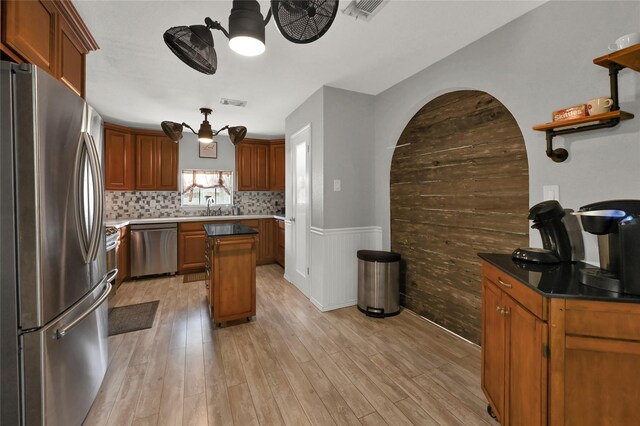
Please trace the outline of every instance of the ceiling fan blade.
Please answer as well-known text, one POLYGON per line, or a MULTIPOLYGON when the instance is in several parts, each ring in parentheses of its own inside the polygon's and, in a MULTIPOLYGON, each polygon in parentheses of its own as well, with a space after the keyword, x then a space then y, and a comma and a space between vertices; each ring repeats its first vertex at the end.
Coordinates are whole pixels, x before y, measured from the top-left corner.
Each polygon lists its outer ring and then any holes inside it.
POLYGON ((170 138, 173 141, 177 143, 183 136, 182 132, 184 127, 178 123, 167 121, 163 121, 161 124, 162 129, 166 136, 170 138))
POLYGON ((228 133, 231 141, 233 145, 236 145, 242 141, 246 136, 247 132, 247 128, 243 126, 234 126, 236 127, 231 127, 228 129, 228 133))

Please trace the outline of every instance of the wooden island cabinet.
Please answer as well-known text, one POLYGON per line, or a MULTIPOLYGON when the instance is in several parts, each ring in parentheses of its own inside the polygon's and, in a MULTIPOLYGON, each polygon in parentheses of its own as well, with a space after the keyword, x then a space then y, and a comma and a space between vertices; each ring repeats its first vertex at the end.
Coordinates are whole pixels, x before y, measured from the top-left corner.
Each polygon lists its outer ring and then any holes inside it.
POLYGON ((256 255, 258 248, 257 231, 242 224, 233 223, 231 224, 208 224, 203 227, 207 236, 205 247, 207 292, 211 316, 215 324, 221 325, 226 322, 245 318, 249 320, 256 315, 256 255))
POLYGON ((489 403, 488 410, 504 425, 594 425, 633 425, 640 416, 640 297, 622 295, 617 296, 586 287, 578 282, 579 270, 585 263, 552 265, 528 270, 526 265, 516 266, 509 255, 481 254, 484 259, 482 273, 482 388, 489 403))

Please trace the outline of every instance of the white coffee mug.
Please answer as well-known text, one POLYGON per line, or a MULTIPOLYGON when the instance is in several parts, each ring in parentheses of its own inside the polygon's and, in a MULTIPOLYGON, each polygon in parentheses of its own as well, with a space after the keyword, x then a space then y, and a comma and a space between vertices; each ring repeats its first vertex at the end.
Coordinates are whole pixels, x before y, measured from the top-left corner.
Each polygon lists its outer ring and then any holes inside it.
POLYGON ((640 31, 635 33, 631 33, 623 36, 619 38, 613 43, 608 46, 609 51, 615 51, 623 49, 635 44, 640 44, 640 31))
POLYGON ((588 101, 587 106, 588 113, 590 116, 607 113, 610 109, 613 104, 612 99, 607 97, 598 97, 588 101))

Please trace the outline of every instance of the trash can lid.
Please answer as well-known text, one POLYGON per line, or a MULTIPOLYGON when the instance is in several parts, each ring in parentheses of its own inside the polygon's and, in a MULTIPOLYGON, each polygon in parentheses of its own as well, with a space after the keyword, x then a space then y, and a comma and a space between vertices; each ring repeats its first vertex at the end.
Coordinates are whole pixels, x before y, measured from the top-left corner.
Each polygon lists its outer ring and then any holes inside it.
POLYGON ((372 262, 395 262, 400 261, 401 257, 399 253, 385 251, 365 250, 359 250, 357 253, 358 260, 359 259, 372 262))

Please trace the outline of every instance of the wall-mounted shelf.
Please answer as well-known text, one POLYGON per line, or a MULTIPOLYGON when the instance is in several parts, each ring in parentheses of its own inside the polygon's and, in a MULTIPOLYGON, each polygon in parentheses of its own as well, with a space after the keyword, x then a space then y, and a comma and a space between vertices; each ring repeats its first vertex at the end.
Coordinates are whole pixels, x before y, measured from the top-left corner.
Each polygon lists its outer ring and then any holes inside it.
POLYGON ((613 127, 623 120, 634 118, 633 114, 620 110, 618 96, 618 74, 621 69, 628 68, 640 72, 640 45, 634 45, 610 54, 594 59, 594 64, 602 66, 610 70, 609 71, 612 104, 610 112, 602 114, 537 125, 533 126, 533 130, 545 132, 547 145, 546 153, 549 158, 556 162, 564 162, 568 157, 568 151, 561 148, 553 149, 552 145, 553 137, 568 134, 613 127))

